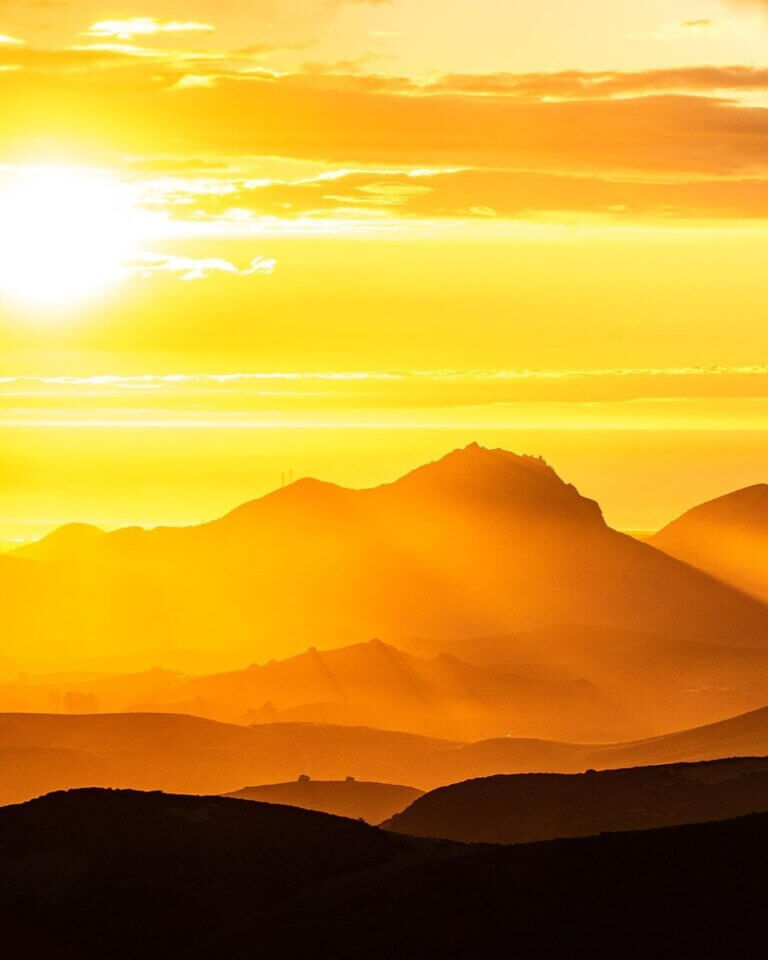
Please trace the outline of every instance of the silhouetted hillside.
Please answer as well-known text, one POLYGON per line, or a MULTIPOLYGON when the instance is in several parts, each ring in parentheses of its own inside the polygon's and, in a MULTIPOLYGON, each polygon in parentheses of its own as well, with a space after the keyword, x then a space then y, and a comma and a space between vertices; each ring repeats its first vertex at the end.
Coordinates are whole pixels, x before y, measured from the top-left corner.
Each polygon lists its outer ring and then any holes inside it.
POLYGON ((665 527, 648 540, 654 546, 763 601, 768 601, 768 484, 759 484, 745 488, 696 506, 665 527))
POLYGON ((255 955, 268 958, 382 958, 552 957, 709 958, 762 956, 768 932, 764 872, 768 846, 768 815, 760 814, 722 822, 518 846, 469 847, 399 836, 357 822, 294 808, 232 800, 79 790, 0 810, 0 927, 5 955, 16 960, 110 959, 119 960, 233 960, 255 955), (45 916, 45 938, 37 933, 45 916))
MULTIPOLYGON (((17 803, 54 790, 82 787, 121 787, 201 794, 229 792, 250 783, 295 780, 301 775, 328 780, 343 780, 347 777, 393 783, 423 782, 425 764, 427 768, 441 751, 459 745, 455 742, 373 729, 306 724, 271 724, 248 727, 226 724, 186 716, 130 714, 80 716, 21 714, 0 714, 0 804, 17 803)), ((433 779, 426 779, 425 786, 435 786, 433 779)))
POLYGON ((428 660, 409 655, 389 645, 376 640, 341 649, 320 652, 314 648, 296 657, 242 670, 172 682, 170 700, 133 703, 141 709, 193 713, 224 720, 314 722, 394 728, 440 737, 475 739, 502 734, 559 738, 604 739, 648 732, 648 724, 631 720, 591 684, 583 680, 541 680, 519 677, 504 669, 486 669, 444 654, 428 660))
POLYGON ((20 714, 0 714, 0 804, 19 802, 53 790, 93 786, 156 789, 189 793, 223 793, 257 778, 282 779, 299 774, 305 766, 303 753, 289 741, 259 728, 252 729, 185 716, 138 714, 79 716, 20 714))
MULTIPOLYGON (((8 933, 2 952, 10 959, 25 956, 26 931, 44 914, 46 935, 65 948, 64 956, 146 958, 172 957, 227 924, 238 924, 275 903, 337 876, 393 861, 408 846, 394 837, 351 820, 285 806, 256 804, 216 797, 198 798, 126 791, 85 790, 50 795, 27 804, 0 809, 0 918, 8 933)), ((59 956, 52 942, 50 957, 59 956)))
MULTIPOLYGON (((579 773, 589 769, 607 769, 709 760, 732 757, 753 757, 768 756, 768 708, 762 708, 724 721, 643 740, 611 744, 582 744, 502 738, 455 746, 436 755, 428 768, 434 783, 444 784, 502 773, 554 772, 563 773, 579 773)), ((423 787, 425 779, 411 781, 423 787)))
MULTIPOLYGON (((451 644, 457 656, 471 662, 503 669, 521 678, 564 682, 586 677, 611 701, 620 705, 628 717, 647 725, 646 735, 706 724, 765 706, 768 687, 768 658, 763 650, 732 645, 694 642, 629 630, 580 626, 570 624, 502 636, 472 638, 451 644)), ((440 652, 440 640, 433 638, 410 644, 423 656, 440 652)))
MULTIPOLYGON (((431 736, 475 740, 499 735, 584 741, 632 739, 705 724, 764 706, 768 687, 768 657, 757 649, 676 642, 628 632, 577 628, 554 629, 461 642, 462 658, 449 655, 413 656, 377 640, 327 652, 313 648, 300 656, 222 673, 189 676, 172 670, 153 669, 135 673, 41 675, 0 683, 0 712, 52 712, 90 714, 104 712, 172 712, 237 723, 304 722, 397 728, 431 736), (593 682, 585 680, 580 672, 586 664, 593 682), (485 659, 494 666, 478 666, 485 659)), ((413 641, 411 645, 434 649, 438 643, 413 641)))
POLYGON ((400 785, 361 781, 350 778, 340 781, 313 780, 303 777, 291 782, 247 787, 229 794, 229 797, 246 800, 289 805, 355 819, 362 819, 371 824, 377 824, 401 811, 419 797, 423 792, 414 788, 400 785))
POLYGON ((609 744, 574 743, 506 737, 468 743, 363 727, 307 723, 271 723, 246 727, 169 714, 60 715, 0 714, 0 803, 18 802, 54 790, 85 786, 119 787, 197 793, 227 793, 253 782, 290 782, 305 774, 316 780, 342 780, 351 775, 359 780, 393 784, 407 783, 424 790, 473 778, 520 773, 578 773, 590 768, 603 769, 708 760, 727 757, 768 756, 768 707, 721 722, 644 740, 609 744))
POLYGON ((688 641, 764 647, 768 642, 768 608, 653 548, 606 527, 597 505, 560 479, 542 460, 471 445, 390 484, 367 490, 350 490, 306 479, 241 507, 215 522, 188 528, 126 529, 104 534, 67 535, 26 550, 27 556, 5 558, 16 570, 0 578, 0 594, 11 655, 34 649, 40 661, 71 649, 70 658, 132 652, 138 665, 147 666, 153 650, 167 650, 170 636, 184 648, 210 649, 212 645, 256 659, 383 636, 401 645, 407 637, 441 637, 444 651, 451 652, 451 640, 504 634, 555 625, 577 624, 633 630, 688 641), (77 636, 77 645, 61 643, 77 636))
POLYGON ((768 758, 748 758, 571 774, 533 774, 488 777, 450 785, 421 796, 407 808, 382 824, 383 828, 407 834, 478 843, 521 843, 565 837, 574 837, 733 818, 749 813, 768 811, 768 758))

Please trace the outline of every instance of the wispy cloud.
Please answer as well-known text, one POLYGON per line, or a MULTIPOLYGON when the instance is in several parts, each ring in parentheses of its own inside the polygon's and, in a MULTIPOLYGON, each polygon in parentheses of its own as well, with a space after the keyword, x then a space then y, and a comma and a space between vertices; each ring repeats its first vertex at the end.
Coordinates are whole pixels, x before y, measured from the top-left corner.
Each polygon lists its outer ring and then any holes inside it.
MULTIPOLYGON (((98 386, 131 383, 159 384, 244 382, 251 381, 346 381, 350 382, 379 381, 387 382, 414 379, 437 381, 480 381, 491 382, 541 380, 567 380, 588 378, 681 377, 699 378, 733 376, 768 377, 768 364, 732 365, 652 367, 564 368, 540 369, 531 368, 509 369, 451 369, 304 371, 244 371, 121 375, 97 374, 86 376, 55 375, 45 376, 0 376, 0 386, 12 384, 33 384, 98 386)), ((228 272, 242 272, 230 264, 228 272)), ((185 261, 197 264, 212 261, 185 261)))
POLYGON ((244 277, 272 274, 277 263, 274 258, 260 257, 253 258, 247 267, 241 268, 230 261, 220 258, 194 258, 161 254, 142 254, 129 266, 129 270, 137 275, 148 276, 159 273, 167 273, 177 275, 184 281, 192 281, 204 279, 212 274, 221 273, 244 277))
POLYGON ((72 375, 10 376, 0 377, 0 426, 78 428, 99 427, 211 429, 344 428, 440 429, 458 426, 527 429, 717 429, 765 429, 768 422, 768 366, 764 365, 534 369, 336 370, 295 371, 285 370, 72 375))
POLYGON ((215 29, 214 25, 193 21, 160 20, 153 17, 137 17, 126 19, 113 19, 99 21, 90 26, 84 35, 91 37, 129 40, 137 36, 150 36, 160 34, 194 32, 209 32, 215 29))

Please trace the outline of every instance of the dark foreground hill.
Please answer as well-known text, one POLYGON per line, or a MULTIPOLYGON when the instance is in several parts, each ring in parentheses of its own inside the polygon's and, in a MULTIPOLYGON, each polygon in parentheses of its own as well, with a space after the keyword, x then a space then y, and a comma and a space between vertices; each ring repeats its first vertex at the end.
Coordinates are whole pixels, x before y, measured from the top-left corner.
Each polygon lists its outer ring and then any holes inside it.
POLYGON ((709 958, 762 956, 768 932, 764 868, 768 847, 768 814, 723 822, 511 847, 465 847, 398 836, 355 822, 308 811, 221 798, 198 798, 125 792, 76 791, 0 810, 0 931, 7 960, 137 960, 235 960, 239 958, 451 958, 488 957, 709 958))
POLYGON ((290 782, 247 787, 229 794, 233 798, 294 806, 355 819, 362 819, 369 823, 376 824, 398 813, 422 795, 422 791, 406 786, 372 782, 358 781, 351 778, 340 781, 318 781, 303 778, 290 782))
POLYGON ((573 774, 543 774, 501 775, 453 784, 425 794, 383 824, 382 828, 406 834, 476 843, 522 843, 566 837, 590 836, 606 832, 637 830, 732 818, 750 813, 768 811, 768 758, 739 758, 691 764, 678 764, 573 774))

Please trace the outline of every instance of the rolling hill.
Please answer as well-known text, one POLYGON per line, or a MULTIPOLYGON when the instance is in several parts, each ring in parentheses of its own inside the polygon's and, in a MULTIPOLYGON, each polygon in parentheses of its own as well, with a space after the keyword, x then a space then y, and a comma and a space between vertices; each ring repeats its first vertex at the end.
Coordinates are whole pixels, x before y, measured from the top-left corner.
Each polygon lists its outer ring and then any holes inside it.
POLYGON ((768 758, 738 758, 697 763, 643 767, 576 774, 531 774, 496 776, 453 784, 425 794, 381 824, 384 829, 406 834, 447 839, 468 843, 494 843, 509 844, 669 826, 727 819, 751 813, 768 811, 768 758))
POLYGON ((348 776, 394 784, 417 782, 426 763, 433 763, 437 754, 458 743, 408 734, 361 728, 305 724, 269 724, 250 727, 222 723, 186 716, 129 713, 109 715, 68 715, 0 714, 0 804, 18 803, 54 790, 88 787, 128 788, 197 794, 233 792, 248 784, 295 780, 303 774, 316 779, 343 780, 348 776))
POLYGON ((196 793, 231 793, 253 783, 289 782, 305 774, 316 780, 343 780, 347 777, 390 784, 411 784, 422 791, 469 779, 504 774, 535 773, 579 773, 589 769, 610 769, 737 757, 768 756, 768 707, 718 723, 637 741, 601 744, 575 743, 507 737, 469 743, 364 727, 308 723, 270 723, 247 727, 170 714, 72 715, 0 714, 0 803, 19 802, 53 790, 87 786, 116 787, 196 793))
POLYGON ((139 709, 194 713, 228 721, 321 722, 403 730, 431 736, 459 739, 479 739, 500 734, 553 738, 606 739, 629 735, 649 725, 634 721, 590 683, 583 680, 544 680, 518 676, 504 669, 483 668, 445 654, 427 659, 413 656, 377 640, 340 649, 321 651, 314 648, 294 658, 215 675, 190 678, 174 688, 172 698, 164 703, 154 701, 132 704, 139 709))
POLYGON ((89 790, 55 794, 0 811, 0 926, 5 954, 15 960, 78 960, 156 958, 167 960, 233 960, 254 954, 267 958, 360 957, 464 958, 470 956, 564 957, 693 958, 761 956, 768 932, 763 878, 768 845, 768 815, 758 814, 721 822, 514 846, 467 846, 390 834, 359 822, 295 808, 218 798, 89 790))
POLYGON ((517 676, 508 670, 483 668, 444 654, 431 658, 414 657, 377 640, 325 652, 313 648, 297 657, 219 674, 188 677, 171 671, 153 670, 128 675, 43 677, 0 685, 0 710, 58 710, 75 713, 140 711, 182 713, 230 722, 321 722, 405 730, 431 736, 472 739, 511 734, 552 738, 613 739, 656 731, 653 724, 634 721, 590 683, 583 680, 547 680, 517 676))
MULTIPOLYGON (((437 754, 429 768, 429 773, 435 783, 445 784, 502 773, 579 773, 589 769, 600 770, 710 760, 734 757, 768 757, 768 708, 762 708, 723 721, 642 740, 609 744, 585 744, 530 740, 514 738, 501 738, 454 746, 437 754)), ((421 786, 426 782, 422 779, 411 781, 421 786)))
POLYGON ((290 782, 247 787, 226 795, 232 798, 293 806, 365 821, 372 824, 377 824, 401 811, 420 796, 423 792, 411 787, 393 784, 359 781, 351 777, 341 781, 321 781, 302 778, 290 782))

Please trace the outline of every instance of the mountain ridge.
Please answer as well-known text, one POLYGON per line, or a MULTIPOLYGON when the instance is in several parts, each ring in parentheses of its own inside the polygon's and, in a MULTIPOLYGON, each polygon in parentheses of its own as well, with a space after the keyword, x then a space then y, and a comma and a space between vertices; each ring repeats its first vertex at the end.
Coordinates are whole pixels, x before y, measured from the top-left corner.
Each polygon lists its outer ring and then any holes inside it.
POLYGON ((686 511, 651 537, 648 542, 679 560, 685 562, 763 602, 768 602, 768 488, 768 484, 754 484, 697 505, 686 511))
MULTIPOLYGON (((606 526, 598 505, 567 484, 541 459, 473 446, 453 452, 386 485, 357 491, 306 479, 237 508, 224 517, 191 528, 124 529, 96 536, 88 544, 50 562, 20 563, 0 579, 12 656, 33 649, 41 659, 63 649, 58 636, 78 636, 79 644, 69 655, 134 655, 138 668, 173 635, 181 648, 207 649, 213 636, 231 659, 235 655, 261 659, 353 644, 363 637, 379 636, 408 652, 409 638, 432 638, 440 652, 458 655, 466 641, 576 623, 597 629, 633 630, 669 640, 766 649, 768 645, 768 607, 698 570, 606 526), (43 607, 33 599, 42 594, 48 598, 43 607)), ((503 644, 483 665, 503 662, 503 644)), ((589 679, 589 659, 576 672, 589 679)))

